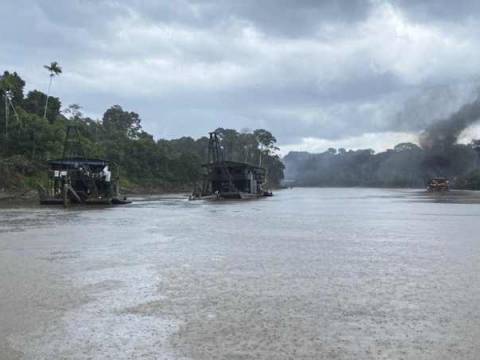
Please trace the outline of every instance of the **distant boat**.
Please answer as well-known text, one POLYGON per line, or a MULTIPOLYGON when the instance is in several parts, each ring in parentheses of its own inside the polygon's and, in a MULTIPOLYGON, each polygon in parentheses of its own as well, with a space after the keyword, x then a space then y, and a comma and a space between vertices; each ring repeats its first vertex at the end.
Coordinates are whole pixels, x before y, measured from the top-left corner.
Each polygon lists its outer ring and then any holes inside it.
POLYGON ((449 191, 449 181, 447 178, 441 177, 435 177, 437 178, 432 178, 429 182, 427 186, 427 191, 430 192, 444 192, 449 191))

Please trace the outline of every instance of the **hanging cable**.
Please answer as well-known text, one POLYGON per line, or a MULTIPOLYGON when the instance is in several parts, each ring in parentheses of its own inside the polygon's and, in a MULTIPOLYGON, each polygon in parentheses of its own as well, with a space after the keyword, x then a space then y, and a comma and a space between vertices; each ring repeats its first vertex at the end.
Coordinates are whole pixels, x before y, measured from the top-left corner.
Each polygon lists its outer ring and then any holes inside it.
POLYGON ((4 94, 5 104, 5 137, 8 138, 8 128, 9 110, 9 95, 8 97, 9 92, 7 89, 4 94))
POLYGON ((23 123, 21 122, 15 107, 12 101, 13 97, 13 95, 11 91, 7 91, 7 97, 9 104, 13 111, 14 115, 19 123, 23 126, 23 123))

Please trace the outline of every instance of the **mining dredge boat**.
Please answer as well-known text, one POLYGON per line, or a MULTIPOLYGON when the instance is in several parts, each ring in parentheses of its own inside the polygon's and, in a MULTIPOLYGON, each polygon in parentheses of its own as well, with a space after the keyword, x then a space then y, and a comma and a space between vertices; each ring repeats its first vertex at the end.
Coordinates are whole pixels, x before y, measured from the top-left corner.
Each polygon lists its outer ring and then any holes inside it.
POLYGON ((109 162, 104 160, 97 159, 77 158, 66 158, 62 159, 49 161, 48 182, 47 187, 39 187, 39 194, 40 204, 45 205, 49 205, 62 204, 66 206, 72 203, 77 204, 84 204, 117 205, 131 203, 125 197, 121 197, 119 193, 118 179, 112 179, 109 162))
POLYGON ((449 183, 448 179, 442 177, 438 177, 430 180, 427 186, 427 191, 430 192, 445 192, 449 191, 449 183))
POLYGON ((66 150, 68 146, 71 129, 68 127, 64 148, 64 156, 60 159, 48 161, 48 180, 46 186, 39 186, 39 196, 40 204, 45 205, 55 205, 57 204, 67 206, 71 204, 118 205, 131 203, 130 201, 120 195, 119 188, 118 166, 106 160, 96 159, 74 156, 70 157, 66 157, 66 150), (117 174, 112 177, 112 170, 117 174))
POLYGON ((204 177, 201 188, 196 188, 190 198, 191 200, 200 199, 212 200, 233 199, 252 199, 267 196, 273 196, 272 192, 264 190, 266 178, 266 171, 264 168, 245 163, 230 161, 225 161, 219 143, 218 135, 214 132, 210 133, 208 152, 208 163, 203 165, 204 173, 204 177))

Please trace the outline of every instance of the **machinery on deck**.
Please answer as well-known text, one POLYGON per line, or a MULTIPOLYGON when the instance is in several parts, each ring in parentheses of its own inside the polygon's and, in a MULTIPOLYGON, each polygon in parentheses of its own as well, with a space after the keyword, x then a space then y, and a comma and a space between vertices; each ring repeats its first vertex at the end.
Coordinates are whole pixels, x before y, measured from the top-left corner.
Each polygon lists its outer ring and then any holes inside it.
POLYGON ((208 163, 203 165, 204 173, 204 177, 201 188, 194 190, 191 199, 241 199, 256 198, 264 196, 272 196, 272 193, 263 189, 266 179, 266 171, 264 168, 245 163, 230 161, 226 161, 216 133, 212 131, 209 135, 208 158, 208 163))
POLYGON ((131 203, 125 197, 121 197, 119 191, 119 171, 118 166, 106 160, 86 158, 85 156, 76 156, 72 155, 72 131, 78 137, 78 132, 75 128, 69 127, 67 131, 62 159, 52 160, 48 161, 48 178, 46 186, 39 186, 39 198, 42 205, 62 204, 66 206, 72 203, 81 204, 124 204, 131 203), (111 173, 115 173, 114 177, 111 173))

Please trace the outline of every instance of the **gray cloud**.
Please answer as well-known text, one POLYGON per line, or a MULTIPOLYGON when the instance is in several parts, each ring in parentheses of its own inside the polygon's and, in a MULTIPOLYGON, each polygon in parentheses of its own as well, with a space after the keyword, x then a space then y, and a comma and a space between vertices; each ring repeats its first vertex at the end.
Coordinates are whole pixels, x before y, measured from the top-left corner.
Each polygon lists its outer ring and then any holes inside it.
MULTIPOLYGON (((228 22, 237 21, 253 26, 265 33, 273 35, 297 37, 315 34, 323 23, 339 22, 348 23, 359 21, 366 17, 370 8, 370 2, 366 0, 343 0, 329 1, 307 0, 268 0, 258 1, 254 0, 232 1, 195 0, 191 1, 177 0, 160 5, 143 1, 134 1, 135 9, 153 22, 163 22, 171 24, 181 24, 201 28, 212 28, 223 25, 228 22)), ((133 4, 129 0, 126 4, 133 4)))
POLYGON ((405 11, 410 17, 424 22, 435 21, 444 21, 451 22, 466 21, 470 19, 474 19, 480 11, 480 2, 469 0, 458 0, 454 1, 446 0, 424 1, 412 0, 394 0, 393 3, 405 11))
POLYGON ((252 128, 263 127, 270 129, 284 145, 294 146, 309 138, 332 141, 384 132, 417 133, 437 119, 446 117, 477 94, 480 60, 480 30, 478 18, 480 7, 475 1, 439 1, 431 2, 364 0, 318 1, 268 0, 222 1, 178 0, 166 2, 149 1, 79 0, 61 2, 50 0, 7 0, 2 8, 9 14, 0 24, 0 63, 5 69, 18 71, 32 88, 45 88, 48 79, 41 66, 56 59, 62 65, 65 73, 54 82, 53 93, 63 99, 65 104, 80 103, 87 114, 100 117, 107 107, 117 103, 141 114, 145 128, 157 136, 174 137, 185 135, 199 136, 216 127, 252 128))

